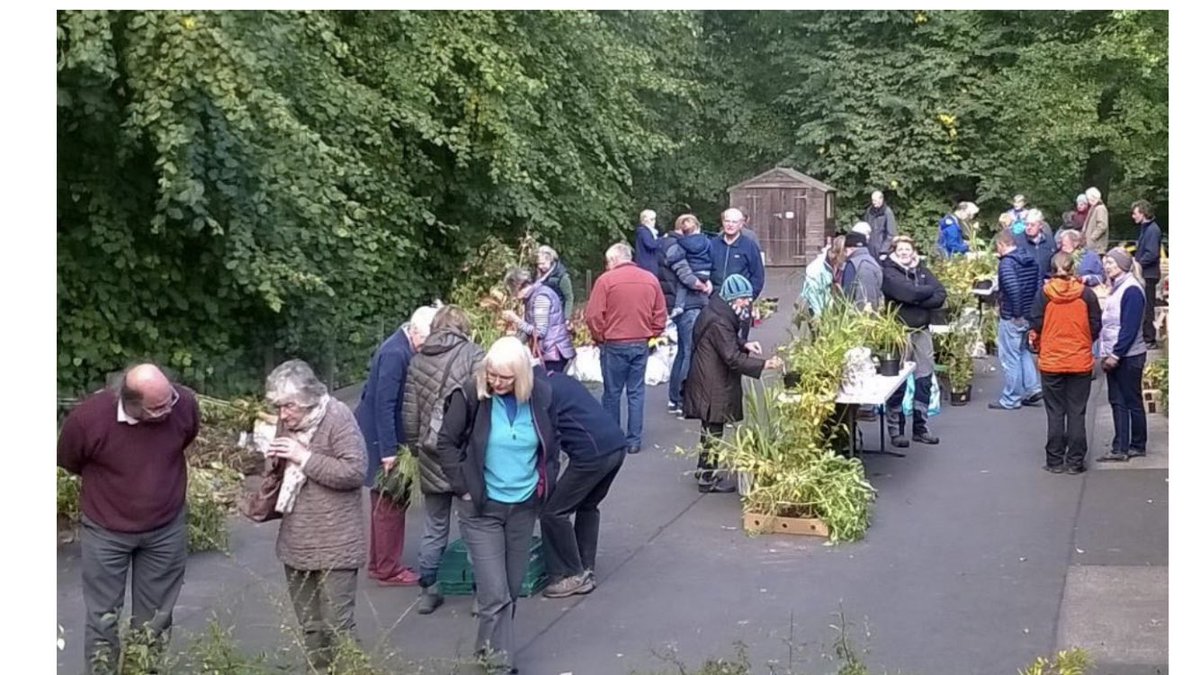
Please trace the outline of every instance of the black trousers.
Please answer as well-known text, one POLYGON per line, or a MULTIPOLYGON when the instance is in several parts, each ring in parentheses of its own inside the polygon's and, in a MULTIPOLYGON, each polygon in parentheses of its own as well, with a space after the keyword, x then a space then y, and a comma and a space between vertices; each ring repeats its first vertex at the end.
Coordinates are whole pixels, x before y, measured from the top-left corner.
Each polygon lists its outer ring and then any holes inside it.
POLYGON ((606 496, 625 458, 625 447, 598 460, 584 464, 571 459, 541 513, 541 529, 545 545, 547 571, 552 579, 579 575, 585 570, 594 570, 600 524, 599 505, 606 496), (576 521, 572 524, 571 519, 573 513, 576 521))
POLYGON ((1156 276, 1144 276, 1146 301, 1142 325, 1143 335, 1144 341, 1148 344, 1155 344, 1157 341, 1157 334, 1154 326, 1155 312, 1155 308, 1157 305, 1157 295, 1156 288, 1160 279, 1156 276))
POLYGON ((1085 426, 1086 412, 1091 386, 1091 373, 1067 374, 1050 373, 1041 371, 1042 389, 1048 425, 1047 440, 1045 448, 1047 466, 1083 467, 1087 452, 1087 443, 1085 426))

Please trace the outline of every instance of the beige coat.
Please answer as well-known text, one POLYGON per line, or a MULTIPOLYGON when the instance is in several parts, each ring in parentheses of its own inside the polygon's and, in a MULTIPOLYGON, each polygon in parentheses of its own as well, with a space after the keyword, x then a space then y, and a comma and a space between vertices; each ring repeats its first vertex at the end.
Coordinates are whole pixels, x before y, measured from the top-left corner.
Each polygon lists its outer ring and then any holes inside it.
POLYGON ((366 470, 366 454, 365 443, 351 410, 335 398, 329 402, 326 415, 317 428, 309 448, 312 453, 303 470, 307 478, 298 495, 292 512, 282 516, 276 547, 277 556, 285 565, 302 570, 356 569, 366 562, 366 544, 362 492, 366 470))
POLYGON ((1090 209, 1083 231, 1086 239, 1086 248, 1093 251, 1102 256, 1108 252, 1108 244, 1109 214, 1106 206, 1103 202, 1099 202, 1090 209))

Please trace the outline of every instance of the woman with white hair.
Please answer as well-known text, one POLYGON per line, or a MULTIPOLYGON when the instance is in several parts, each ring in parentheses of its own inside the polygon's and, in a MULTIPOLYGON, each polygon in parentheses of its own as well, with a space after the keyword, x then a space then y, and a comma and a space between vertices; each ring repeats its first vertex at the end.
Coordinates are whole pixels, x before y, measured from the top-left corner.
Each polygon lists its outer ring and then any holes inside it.
POLYGON ((506 310, 502 317, 527 339, 535 353, 549 371, 564 372, 569 361, 576 355, 568 325, 568 316, 559 295, 540 280, 535 281, 529 271, 523 268, 514 268, 506 274, 505 283, 510 293, 525 303, 524 319, 513 310, 506 310))
POLYGON ((574 299, 572 282, 569 272, 562 263, 556 250, 549 246, 543 245, 537 249, 536 258, 536 264, 538 272, 538 281, 546 285, 557 293, 563 305, 564 314, 569 322, 573 312, 574 299))
POLYGON ((268 448, 268 471, 277 471, 279 462, 285 462, 283 480, 275 510, 282 514, 276 546, 277 557, 283 562, 290 597, 304 633, 304 647, 311 667, 318 670, 328 668, 338 636, 355 637, 354 610, 358 569, 367 561, 361 492, 365 475, 366 457, 365 442, 349 407, 329 395, 326 385, 319 381, 308 364, 295 359, 279 365, 266 379, 266 399, 278 412, 277 435, 268 448))
POLYGON ((438 438, 438 457, 458 502, 459 524, 473 565, 478 613, 476 656, 516 673, 514 627, 516 604, 527 569, 533 530, 540 509, 553 490, 559 469, 559 445, 550 411, 552 394, 548 381, 534 378, 531 356, 523 344, 514 337, 503 337, 491 346, 473 380, 450 395, 438 438))
POLYGON ((1094 187, 1089 187, 1084 193, 1090 207, 1083 229, 1086 242, 1086 248, 1095 252, 1099 255, 1105 255, 1108 245, 1109 214, 1107 207, 1102 201, 1100 191, 1094 187))

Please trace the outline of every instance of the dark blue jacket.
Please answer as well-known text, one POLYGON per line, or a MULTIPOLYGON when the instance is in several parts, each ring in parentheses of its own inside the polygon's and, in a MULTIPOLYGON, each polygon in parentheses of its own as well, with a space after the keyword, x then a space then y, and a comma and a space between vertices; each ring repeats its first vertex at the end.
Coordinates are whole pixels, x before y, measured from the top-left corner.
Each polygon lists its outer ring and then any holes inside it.
POLYGON ((1160 272, 1161 230, 1156 221, 1152 220, 1143 224, 1137 242, 1134 257, 1141 267, 1143 277, 1160 278, 1160 272))
POLYGON ((947 257, 968 252, 969 248, 964 240, 961 224, 956 216, 948 213, 939 223, 939 235, 937 245, 940 252, 947 257))
MULTIPOLYGON (((682 235, 676 232, 668 233, 661 245, 660 256, 663 265, 660 269, 660 281, 664 286, 664 293, 668 308, 674 307, 677 293, 685 293, 683 310, 701 309, 708 304, 708 296, 692 287, 699 280, 691 268, 690 262, 693 256, 688 251, 698 251, 711 246, 709 238, 701 233, 682 235), (664 280, 672 286, 671 293, 666 292, 664 280)), ((714 295, 717 286, 714 280, 714 295)), ((715 278, 715 274, 710 275, 715 278)))
POLYGON ((552 392, 551 415, 561 450, 567 454, 573 464, 584 465, 625 449, 625 437, 620 427, 604 409, 601 404, 582 383, 564 373, 549 373, 540 366, 534 369, 536 376, 549 382, 552 392))
POLYGON ((409 365, 414 353, 406 331, 407 323, 383 342, 371 358, 367 380, 354 415, 366 442, 367 454, 367 471, 364 483, 367 487, 372 487, 381 464, 381 458, 395 455, 398 447, 406 443, 402 414, 403 393, 409 365))
POLYGON ((761 293, 766 282, 761 249, 753 240, 746 236, 739 236, 732 245, 726 243, 723 233, 719 233, 711 239, 711 249, 714 268, 711 279, 715 296, 725 279, 734 274, 740 274, 750 281, 756 300, 761 293))
POLYGON ((1041 241, 1036 243, 1028 237, 1027 233, 1015 234, 1014 238, 1018 247, 1029 253, 1036 262, 1040 279, 1048 279, 1050 275, 1051 261, 1057 250, 1055 243, 1049 235, 1043 230, 1041 234, 1041 241))
POLYGON ((647 226, 639 224, 636 229, 635 254, 634 260, 638 266, 653 274, 657 274, 657 256, 662 240, 655 237, 653 232, 647 226))
POLYGON ((693 274, 706 273, 705 279, 710 278, 714 267, 712 249, 712 241, 706 236, 700 233, 681 237, 678 243, 683 250, 689 266, 693 274))
POLYGON ((1043 285, 1036 261, 1027 249, 1018 247, 1011 253, 1000 258, 998 279, 1000 288, 1000 318, 1005 319, 1030 319, 1032 307, 1037 294, 1043 285))

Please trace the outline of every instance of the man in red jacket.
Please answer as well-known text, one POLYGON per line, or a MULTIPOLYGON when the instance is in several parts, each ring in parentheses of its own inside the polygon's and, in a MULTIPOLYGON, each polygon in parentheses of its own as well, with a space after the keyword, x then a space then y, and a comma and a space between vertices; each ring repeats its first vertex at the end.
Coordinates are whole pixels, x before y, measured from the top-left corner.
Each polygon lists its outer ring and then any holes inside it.
POLYGON ((144 363, 127 370, 118 387, 93 394, 73 409, 64 422, 58 441, 57 464, 81 478, 81 565, 86 618, 84 654, 90 672, 115 670, 119 653, 118 622, 124 601, 127 578, 132 568, 132 626, 136 629, 147 628, 163 637, 171 626, 173 610, 183 583, 187 554, 186 490, 187 468, 184 452, 198 434, 200 419, 198 403, 192 391, 172 384, 157 366, 144 363), (95 661, 102 654, 107 667, 95 661))
POLYGON ((593 338, 600 347, 603 384, 603 406, 620 426, 620 399, 623 391, 627 393, 628 425, 626 436, 627 453, 632 454, 640 453, 644 403, 644 380, 649 354, 648 340, 664 332, 667 315, 664 295, 656 277, 632 263, 632 250, 627 244, 617 243, 606 251, 607 271, 597 279, 587 304, 586 321, 593 338))

